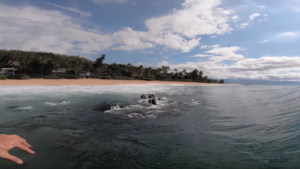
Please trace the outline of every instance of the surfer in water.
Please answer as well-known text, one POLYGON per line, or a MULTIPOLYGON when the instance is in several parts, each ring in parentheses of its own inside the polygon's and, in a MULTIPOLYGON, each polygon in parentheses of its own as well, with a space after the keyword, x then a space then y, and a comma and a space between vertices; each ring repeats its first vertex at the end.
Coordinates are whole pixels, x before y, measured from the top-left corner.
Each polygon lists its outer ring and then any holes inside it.
POLYGON ((16 163, 18 164, 22 164, 23 162, 22 160, 16 157, 9 154, 9 150, 13 149, 14 148, 18 148, 27 152, 31 154, 35 154, 35 152, 30 149, 31 145, 28 144, 25 139, 22 138, 16 135, 10 135, 0 134, 0 158, 6 159, 16 163))

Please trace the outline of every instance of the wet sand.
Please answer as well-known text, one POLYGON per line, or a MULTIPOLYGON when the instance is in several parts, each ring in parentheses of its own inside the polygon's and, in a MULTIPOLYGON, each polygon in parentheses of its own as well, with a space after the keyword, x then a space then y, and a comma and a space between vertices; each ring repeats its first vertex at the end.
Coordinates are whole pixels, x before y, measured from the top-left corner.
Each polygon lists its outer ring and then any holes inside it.
POLYGON ((134 84, 162 84, 169 85, 173 84, 182 85, 236 85, 234 84, 222 84, 206 83, 186 82, 165 81, 153 81, 133 80, 114 80, 94 79, 45 79, 31 79, 27 80, 0 80, 0 85, 13 86, 21 86, 36 85, 57 86, 71 85, 88 86, 113 85, 134 84))

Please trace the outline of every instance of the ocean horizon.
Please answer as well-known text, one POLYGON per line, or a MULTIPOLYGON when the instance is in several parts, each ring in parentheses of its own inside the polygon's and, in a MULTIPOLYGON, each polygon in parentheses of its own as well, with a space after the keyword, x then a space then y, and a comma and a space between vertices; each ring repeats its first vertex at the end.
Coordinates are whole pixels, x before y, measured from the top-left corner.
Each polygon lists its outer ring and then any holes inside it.
POLYGON ((123 168, 138 169, 165 169, 169 168, 208 169, 220 168, 225 169, 253 169, 298 168, 300 159, 300 102, 300 87, 296 86, 239 85, 217 86, 202 85, 196 86, 149 84, 145 85, 80 86, 0 86, 0 124, 1 134, 16 134, 24 138, 32 145, 32 149, 37 154, 32 155, 16 149, 9 152, 25 161, 23 165, 19 165, 0 159, 1 168, 9 169, 13 168, 32 169, 38 168, 49 169, 92 169, 96 168, 113 169, 123 168), (157 98, 157 105, 148 104, 148 99, 140 99, 141 94, 154 94, 157 98), (112 103, 120 105, 109 110, 105 108, 112 103))

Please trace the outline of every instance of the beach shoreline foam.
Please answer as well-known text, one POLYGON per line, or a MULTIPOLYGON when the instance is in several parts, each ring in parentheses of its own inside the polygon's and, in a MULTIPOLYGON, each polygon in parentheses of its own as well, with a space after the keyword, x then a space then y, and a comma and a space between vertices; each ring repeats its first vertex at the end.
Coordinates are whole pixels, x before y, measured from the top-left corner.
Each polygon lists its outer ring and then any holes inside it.
POLYGON ((153 81, 133 80, 116 80, 96 79, 30 79, 28 80, 0 80, 0 86, 31 86, 35 85, 52 86, 66 86, 70 85, 85 86, 97 86, 116 85, 137 84, 149 84, 170 85, 210 85, 208 86, 215 85, 227 86, 230 85, 237 85, 235 84, 224 84, 208 83, 188 82, 168 81, 153 81))

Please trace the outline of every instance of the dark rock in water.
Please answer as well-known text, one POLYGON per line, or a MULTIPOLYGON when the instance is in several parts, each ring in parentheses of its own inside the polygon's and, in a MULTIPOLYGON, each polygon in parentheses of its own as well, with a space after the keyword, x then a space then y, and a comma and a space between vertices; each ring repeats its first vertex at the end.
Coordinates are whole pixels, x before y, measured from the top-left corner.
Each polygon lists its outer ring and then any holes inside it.
POLYGON ((93 108, 94 111, 104 111, 116 109, 121 108, 127 107, 125 105, 116 103, 108 103, 104 104, 98 105, 93 108))
POLYGON ((146 99, 147 97, 144 93, 141 97, 141 99, 146 99))
MULTIPOLYGON (((109 103, 111 104, 107 105, 107 110, 111 110, 119 108, 123 108, 121 106, 116 103, 109 103)), ((123 105, 123 107, 124 107, 124 106, 123 105)))
POLYGON ((151 100, 150 98, 148 102, 154 105, 156 105, 156 99, 151 98, 151 100))
POLYGON ((155 99, 155 95, 153 94, 151 94, 147 97, 150 98, 151 98, 155 99))

